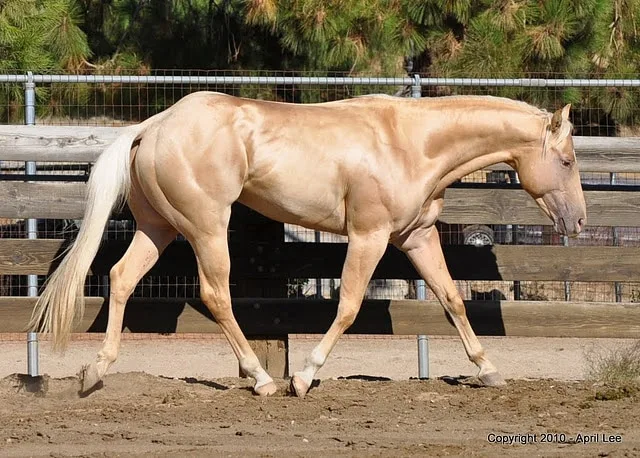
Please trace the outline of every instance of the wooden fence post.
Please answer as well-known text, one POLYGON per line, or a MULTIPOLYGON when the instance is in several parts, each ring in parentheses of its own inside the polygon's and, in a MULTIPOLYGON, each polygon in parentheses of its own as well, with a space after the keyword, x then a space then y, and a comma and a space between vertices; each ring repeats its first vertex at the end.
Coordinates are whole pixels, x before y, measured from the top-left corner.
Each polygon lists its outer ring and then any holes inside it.
MULTIPOLYGON (((284 243, 284 224, 269 219, 241 204, 234 204, 232 211, 232 215, 229 228, 231 232, 229 238, 235 241, 262 242, 272 245, 278 246, 284 243)), ((251 335, 246 337, 263 367, 273 378, 284 378, 289 376, 288 365, 288 335, 274 336, 265 336, 251 335)), ((287 298, 287 279, 244 279, 240 281, 235 281, 232 275, 231 282, 231 297, 287 298)), ((246 376, 240 367, 239 369, 240 376, 246 376)), ((266 265, 257 268, 269 269, 271 267, 266 265)))

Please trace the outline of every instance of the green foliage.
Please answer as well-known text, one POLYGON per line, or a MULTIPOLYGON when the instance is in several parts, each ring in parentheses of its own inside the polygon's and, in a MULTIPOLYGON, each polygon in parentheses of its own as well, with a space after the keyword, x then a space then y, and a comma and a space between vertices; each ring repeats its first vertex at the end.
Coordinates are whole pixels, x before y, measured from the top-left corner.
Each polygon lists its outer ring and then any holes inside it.
POLYGON ((470 23, 462 50, 456 58, 444 63, 443 70, 453 76, 487 77, 489 75, 501 76, 508 75, 515 77, 522 73, 526 44, 523 37, 514 37, 509 33, 494 25, 494 19, 490 13, 478 17, 470 23))
POLYGON ((76 70, 91 54, 85 34, 79 27, 82 20, 82 12, 76 0, 5 0, 0 3, 0 71, 27 69, 34 71, 63 71, 76 70))
POLYGON ((422 26, 410 18, 421 17, 425 14, 414 2, 402 2, 386 0, 336 0, 328 2, 321 0, 286 0, 278 1, 255 0, 245 2, 245 10, 248 23, 262 26, 276 35, 283 49, 303 58, 305 68, 354 71, 373 73, 395 73, 400 69, 404 57, 421 52, 426 48, 427 40, 422 26))
MULTIPOLYGON (((85 34, 80 27, 83 15, 78 3, 74 0, 2 0, 0 4, 0 72, 14 73, 17 71, 30 70, 34 72, 60 72, 75 71, 83 66, 91 53, 85 34)), ((0 88, 0 118, 13 122, 23 119, 24 113, 22 88, 13 85, 0 88)), ((38 87, 36 93, 40 114, 47 114, 51 102, 50 91, 44 87, 38 87)))
POLYGON ((403 59, 408 56, 424 57, 419 71, 440 74, 493 76, 499 74, 557 73, 571 75, 590 73, 609 74, 638 71, 640 0, 484 0, 476 2, 469 0, 87 0, 2 0, 0 4, 0 70, 20 69, 68 71, 146 71, 150 68, 267 69, 289 69, 388 74, 401 72, 403 59))
MULTIPOLYGON (((176 0, 0 0, 0 72, 31 70, 35 72, 148 73, 153 69, 302 70, 323 75, 345 71, 355 75, 403 75, 405 57, 413 57, 414 71, 435 76, 512 77, 615 77, 636 76, 640 71, 640 0, 176 0)), ((555 93, 508 88, 485 89, 486 93, 520 98, 552 109, 571 101, 577 114, 587 105, 600 108, 598 115, 622 123, 637 122, 638 97, 626 88, 589 90, 570 88, 555 93)), ((74 106, 108 99, 112 105, 144 103, 107 85, 82 88, 74 106)), ((64 115, 70 95, 62 86, 38 87, 41 114, 64 115)), ((20 111, 20 88, 0 88, 0 107, 15 117, 20 111)), ((309 102, 359 93, 346 88, 332 91, 303 92, 294 100, 309 102)), ((277 93, 258 88, 242 88, 242 95, 276 99, 277 93)), ((174 100, 159 101, 152 113, 174 100)))

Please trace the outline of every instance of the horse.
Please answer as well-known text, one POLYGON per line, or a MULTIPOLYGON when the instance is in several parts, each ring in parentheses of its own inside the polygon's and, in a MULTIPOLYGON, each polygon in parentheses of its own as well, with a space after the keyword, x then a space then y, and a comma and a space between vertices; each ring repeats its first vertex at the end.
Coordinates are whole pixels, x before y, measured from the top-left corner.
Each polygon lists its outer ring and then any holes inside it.
POLYGON ((571 132, 570 104, 552 113, 521 101, 489 96, 455 96, 415 99, 384 96, 369 96, 316 104, 296 104, 255 100, 204 91, 187 95, 167 109, 138 124, 130 126, 100 155, 89 177, 84 219, 74 244, 49 279, 35 306, 29 329, 52 334, 54 350, 66 348, 74 321, 84 313, 83 285, 112 210, 127 202, 138 226, 125 255, 111 268, 108 321, 105 338, 96 359, 80 370, 81 392, 92 390, 118 356, 125 305, 134 288, 177 234, 182 234, 193 247, 197 260, 201 297, 226 336, 244 372, 254 379, 254 394, 272 395, 278 387, 260 364, 233 315, 229 286, 230 263, 227 234, 232 204, 237 201, 277 221, 348 236, 348 248, 343 267, 337 314, 325 335, 290 381, 290 389, 302 399, 342 333, 354 322, 373 272, 389 242, 404 252, 435 295, 457 329, 469 359, 478 367, 478 378, 487 386, 505 385, 505 381, 487 357, 466 316, 465 307, 446 266, 435 223, 442 209, 445 188, 469 173, 503 161, 516 169, 521 183, 560 233, 575 237, 586 224, 586 209, 571 132))

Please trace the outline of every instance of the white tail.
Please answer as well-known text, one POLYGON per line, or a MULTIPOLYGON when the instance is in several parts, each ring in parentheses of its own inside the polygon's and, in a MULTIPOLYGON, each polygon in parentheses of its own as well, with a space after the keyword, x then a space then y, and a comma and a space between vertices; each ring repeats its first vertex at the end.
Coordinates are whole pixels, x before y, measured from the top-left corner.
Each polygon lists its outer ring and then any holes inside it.
POLYGON ((28 328, 40 332, 52 333, 54 349, 64 349, 68 343, 74 321, 82 319, 84 312, 84 287, 86 276, 100 246, 103 232, 110 215, 114 208, 126 201, 130 186, 130 152, 132 144, 136 138, 144 129, 145 122, 128 128, 100 155, 93 168, 88 183, 86 207, 79 234, 60 265, 50 277, 42 294, 37 300, 28 328))

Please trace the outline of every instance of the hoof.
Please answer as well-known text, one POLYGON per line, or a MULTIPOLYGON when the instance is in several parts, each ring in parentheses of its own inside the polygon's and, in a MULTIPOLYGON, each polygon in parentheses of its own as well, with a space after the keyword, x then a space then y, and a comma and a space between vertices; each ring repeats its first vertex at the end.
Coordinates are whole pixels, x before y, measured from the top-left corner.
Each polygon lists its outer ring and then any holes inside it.
POLYGON ((498 372, 491 372, 479 375, 480 382, 481 380, 485 386, 492 387, 505 386, 506 382, 498 372))
POLYGON ((254 393, 260 396, 270 396, 276 393, 278 389, 276 384, 273 381, 266 384, 254 388, 254 393))
POLYGON ((310 385, 305 382, 300 376, 294 375, 291 380, 291 390, 296 396, 300 398, 304 398, 309 389, 310 385))
POLYGON ((78 375, 81 385, 80 389, 80 393, 84 393, 88 394, 93 390, 98 388, 101 381, 101 378, 94 363, 92 364, 83 366, 81 370, 78 375))

